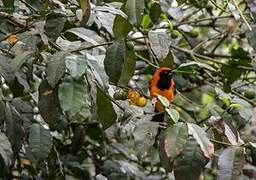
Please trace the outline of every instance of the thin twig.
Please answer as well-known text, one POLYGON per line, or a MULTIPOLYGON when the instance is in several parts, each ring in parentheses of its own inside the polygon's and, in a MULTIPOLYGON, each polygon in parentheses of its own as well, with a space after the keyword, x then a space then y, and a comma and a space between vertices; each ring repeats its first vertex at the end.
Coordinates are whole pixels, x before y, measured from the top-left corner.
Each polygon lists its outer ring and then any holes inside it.
POLYGON ((212 50, 211 53, 214 53, 217 48, 223 43, 221 42, 225 42, 224 41, 228 36, 228 32, 224 32, 223 36, 220 40, 215 46, 212 50))
POLYGON ((188 21, 183 21, 177 24, 175 27, 177 27, 184 24, 194 24, 205 21, 214 21, 218 19, 222 19, 234 17, 231 15, 227 15, 225 16, 221 16, 211 17, 213 16, 209 17, 200 19, 188 21))
POLYGON ((229 146, 235 146, 233 144, 225 142, 219 141, 214 139, 210 139, 210 141, 218 144, 229 146))
POLYGON ((135 52, 136 57, 145 62, 151 66, 155 68, 158 68, 158 66, 157 66, 149 61, 149 60, 140 55, 136 53, 135 52))
POLYGON ((240 98, 243 99, 248 102, 254 107, 256 107, 256 102, 247 98, 240 93, 234 90, 231 90, 231 92, 240 98))
POLYGON ((211 0, 209 1, 216 7, 222 11, 222 12, 229 13, 229 12, 224 9, 218 5, 218 4, 211 0))
MULTIPOLYGON (((189 55, 192 55, 199 58, 203 60, 207 60, 207 61, 223 65, 228 65, 227 63, 220 61, 217 60, 213 58, 206 56, 204 56, 204 55, 192 52, 192 50, 190 50, 173 45, 170 45, 170 47, 177 50, 185 53, 189 55)), ((242 66, 239 65, 233 68, 241 69, 251 71, 254 69, 252 67, 242 66)))
POLYGON ((38 10, 37 10, 31 5, 24 0, 20 0, 21 2, 25 4, 25 5, 29 7, 29 9, 30 9, 36 13, 38 13, 38 10))
POLYGON ((60 169, 61 174, 64 175, 62 164, 61 159, 60 161, 59 153, 54 145, 54 150, 56 153, 57 158, 60 169))
MULTIPOLYGON (((97 47, 110 45, 113 44, 114 41, 108 41, 110 42, 105 42, 100 44, 94 45, 83 47, 81 47, 77 49, 71 51, 71 53, 79 52, 79 51, 92 49, 97 47)), ((140 37, 130 38, 127 40, 131 41, 135 41, 139 39, 143 39, 148 36, 142 36, 140 37)))
POLYGON ((219 38, 224 35, 222 34, 224 33, 218 33, 214 35, 203 41, 202 41, 195 46, 192 50, 194 52, 198 52, 196 51, 206 43, 212 40, 214 40, 219 38))
POLYGON ((232 0, 232 1, 238 12, 244 22, 250 31, 252 31, 252 29, 250 25, 244 16, 237 3, 236 0, 232 0))

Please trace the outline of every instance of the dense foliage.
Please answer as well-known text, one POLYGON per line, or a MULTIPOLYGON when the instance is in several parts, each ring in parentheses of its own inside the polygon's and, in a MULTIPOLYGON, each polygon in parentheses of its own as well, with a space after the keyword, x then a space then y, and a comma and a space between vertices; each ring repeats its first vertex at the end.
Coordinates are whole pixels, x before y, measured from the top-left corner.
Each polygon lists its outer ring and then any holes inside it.
POLYGON ((256 178, 256 62, 255 58, 256 38, 255 11, 256 0, 209 0, 94 0, 90 2, 86 0, 1 0, 0 5, 0 73, 1 77, 0 100, 0 178, 5 179, 94 179, 102 180, 111 179, 146 179, 150 180, 165 179, 236 179, 240 177, 244 179, 256 178), (170 67, 175 72, 176 96, 171 104, 162 96, 157 97, 165 107, 165 123, 152 122, 152 118, 155 114, 151 99, 148 94, 148 84, 158 66, 170 67), (160 127, 161 133, 157 135, 160 127))

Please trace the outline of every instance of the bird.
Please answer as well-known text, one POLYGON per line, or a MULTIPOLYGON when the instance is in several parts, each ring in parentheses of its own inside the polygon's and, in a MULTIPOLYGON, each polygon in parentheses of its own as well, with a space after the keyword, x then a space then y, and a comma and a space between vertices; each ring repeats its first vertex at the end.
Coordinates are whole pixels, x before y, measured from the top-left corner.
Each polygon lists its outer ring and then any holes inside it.
POLYGON ((161 103, 157 98, 157 95, 160 95, 168 99, 170 103, 173 100, 174 96, 175 87, 175 83, 173 79, 175 73, 169 68, 167 67, 159 67, 155 72, 152 79, 151 80, 149 86, 150 96, 152 97, 152 101, 155 105, 155 111, 158 112, 163 112, 165 109, 163 105, 161 103))
MULTIPOLYGON (((175 73, 169 68, 167 67, 159 67, 155 72, 149 84, 150 97, 151 96, 152 97, 152 101, 155 105, 155 110, 156 114, 153 117, 152 121, 155 122, 161 123, 164 122, 164 113, 160 113, 165 111, 165 107, 162 104, 157 98, 157 95, 160 95, 168 99, 169 102, 173 101, 175 88, 175 83, 173 79, 175 73)), ((155 141, 153 145, 155 147, 157 147, 158 142, 158 138, 162 129, 158 128, 155 138, 155 141)))

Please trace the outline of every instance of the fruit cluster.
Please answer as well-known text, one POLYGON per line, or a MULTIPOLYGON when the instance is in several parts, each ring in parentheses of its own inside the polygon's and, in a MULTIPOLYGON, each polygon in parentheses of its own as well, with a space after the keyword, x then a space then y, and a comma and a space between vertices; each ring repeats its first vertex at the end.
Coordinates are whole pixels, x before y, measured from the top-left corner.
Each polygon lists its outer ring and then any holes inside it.
POLYGON ((114 94, 114 98, 117 100, 124 100, 129 99, 130 104, 135 105, 141 107, 142 107, 146 106, 147 102, 147 99, 138 92, 137 90, 131 89, 127 91, 126 91, 122 89, 118 89, 114 94))

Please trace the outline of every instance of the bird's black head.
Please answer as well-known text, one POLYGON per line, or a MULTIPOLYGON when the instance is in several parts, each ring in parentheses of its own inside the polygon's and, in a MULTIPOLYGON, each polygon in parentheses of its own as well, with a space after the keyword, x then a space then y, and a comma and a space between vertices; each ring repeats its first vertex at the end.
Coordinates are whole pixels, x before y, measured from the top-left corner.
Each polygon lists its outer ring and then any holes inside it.
POLYGON ((159 75, 160 78, 157 84, 158 88, 162 90, 166 90, 170 88, 173 77, 175 73, 170 70, 164 70, 160 72, 159 75))
POLYGON ((173 72, 170 70, 164 70, 159 73, 160 79, 172 80, 171 79, 173 78, 174 72, 173 72))

